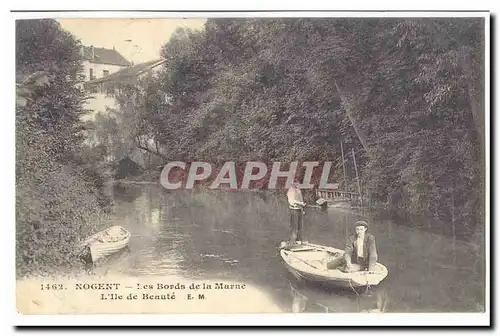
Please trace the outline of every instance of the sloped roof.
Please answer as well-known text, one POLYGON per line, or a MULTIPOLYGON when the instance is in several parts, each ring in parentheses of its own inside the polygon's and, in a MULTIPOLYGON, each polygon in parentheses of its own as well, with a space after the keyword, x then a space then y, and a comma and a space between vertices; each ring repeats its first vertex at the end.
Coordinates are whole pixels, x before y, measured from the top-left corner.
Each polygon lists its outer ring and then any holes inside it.
POLYGON ((122 66, 130 66, 132 63, 125 59, 120 53, 113 49, 109 49, 97 47, 93 47, 94 49, 94 59, 92 56, 92 47, 84 46, 83 49, 83 57, 87 60, 95 63, 122 66))
POLYGON ((164 63, 166 61, 163 59, 156 59, 158 60, 150 61, 146 62, 125 68, 111 74, 107 76, 89 81, 84 84, 90 85, 108 82, 125 81, 136 78, 143 73, 151 69, 164 63))

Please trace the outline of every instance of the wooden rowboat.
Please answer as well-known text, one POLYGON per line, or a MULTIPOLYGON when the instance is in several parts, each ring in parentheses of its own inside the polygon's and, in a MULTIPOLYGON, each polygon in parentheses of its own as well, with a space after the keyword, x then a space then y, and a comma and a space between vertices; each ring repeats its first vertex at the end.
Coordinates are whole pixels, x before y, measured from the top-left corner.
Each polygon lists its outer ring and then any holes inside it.
POLYGON ((131 237, 131 233, 126 229, 120 226, 112 226, 95 234, 85 240, 81 245, 81 247, 90 249, 90 253, 92 258, 92 263, 99 259, 103 257, 108 256, 121 250, 127 246, 131 237))
POLYGON ((373 286, 377 285, 389 274, 387 269, 382 263, 377 263, 373 272, 362 271, 347 273, 337 269, 326 269, 322 260, 343 256, 344 251, 339 249, 305 242, 300 244, 294 244, 290 246, 284 241, 280 247, 280 254, 288 269, 295 277, 308 281, 318 283, 340 287, 350 287, 373 286))

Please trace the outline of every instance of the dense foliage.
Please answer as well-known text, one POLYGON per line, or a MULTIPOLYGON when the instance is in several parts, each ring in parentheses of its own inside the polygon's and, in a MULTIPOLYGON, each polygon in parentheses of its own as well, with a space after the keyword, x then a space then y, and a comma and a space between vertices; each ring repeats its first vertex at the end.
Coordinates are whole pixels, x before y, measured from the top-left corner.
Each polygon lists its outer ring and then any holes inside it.
POLYGON ((58 23, 52 20, 21 20, 16 23, 16 75, 18 83, 35 72, 43 71, 48 74, 48 83, 42 81, 28 88, 22 86, 18 86, 18 96, 23 96, 28 89, 27 100, 21 99, 16 107, 16 262, 18 275, 51 271, 55 269, 73 267, 78 259, 75 247, 78 242, 96 228, 99 216, 107 200, 100 191, 104 181, 95 162, 85 155, 83 124, 79 119, 83 111, 84 93, 75 74, 83 67, 77 44, 71 35, 61 30, 58 23))
POLYGON ((163 160, 258 161, 329 160, 336 162, 336 177, 343 185, 340 145, 342 141, 346 155, 348 179, 345 189, 356 190, 351 154, 354 149, 360 170, 364 194, 388 207, 462 223, 466 227, 473 226, 483 218, 484 159, 484 20, 479 18, 373 19, 209 19, 203 31, 178 30, 161 51, 167 61, 153 82, 135 88, 139 95, 121 95, 122 110, 140 112, 140 122, 134 122, 133 138, 143 135, 159 145, 163 160))

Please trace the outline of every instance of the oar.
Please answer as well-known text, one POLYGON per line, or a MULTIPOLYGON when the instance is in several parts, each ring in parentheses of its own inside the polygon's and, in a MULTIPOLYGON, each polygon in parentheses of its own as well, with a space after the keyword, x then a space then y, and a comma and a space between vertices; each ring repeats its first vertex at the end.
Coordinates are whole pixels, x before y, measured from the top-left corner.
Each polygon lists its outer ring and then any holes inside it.
POLYGON ((332 253, 341 253, 341 251, 334 250, 334 249, 329 247, 315 244, 309 243, 305 243, 302 245, 310 246, 320 250, 323 250, 332 253))
POLYGON ((290 255, 295 258, 309 266, 314 268, 317 269, 319 268, 315 266, 296 256, 291 252, 289 253, 286 254, 289 255, 290 255))

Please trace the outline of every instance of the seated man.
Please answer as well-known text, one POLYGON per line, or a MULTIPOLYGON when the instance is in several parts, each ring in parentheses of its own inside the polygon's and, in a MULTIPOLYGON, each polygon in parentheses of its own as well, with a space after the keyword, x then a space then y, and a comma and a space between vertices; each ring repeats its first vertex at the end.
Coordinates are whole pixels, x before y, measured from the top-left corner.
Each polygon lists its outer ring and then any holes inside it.
POLYGON ((347 241, 344 255, 329 261, 325 261, 327 269, 341 268, 345 272, 352 272, 368 270, 373 273, 374 267, 378 259, 376 245, 374 236, 366 232, 368 228, 368 225, 366 221, 357 221, 355 225, 355 235, 350 236, 347 241))
POLYGON ((345 262, 346 272, 351 272, 367 270, 371 272, 374 271, 374 267, 378 259, 376 245, 374 236, 366 232, 368 228, 368 223, 365 221, 357 221, 355 225, 355 235, 349 237, 347 242, 344 256, 345 258, 345 262))

